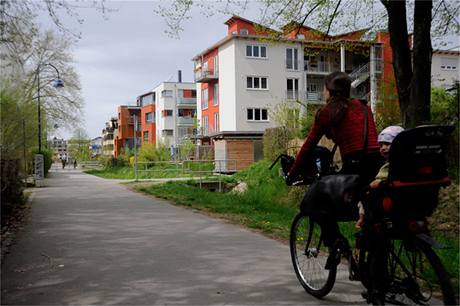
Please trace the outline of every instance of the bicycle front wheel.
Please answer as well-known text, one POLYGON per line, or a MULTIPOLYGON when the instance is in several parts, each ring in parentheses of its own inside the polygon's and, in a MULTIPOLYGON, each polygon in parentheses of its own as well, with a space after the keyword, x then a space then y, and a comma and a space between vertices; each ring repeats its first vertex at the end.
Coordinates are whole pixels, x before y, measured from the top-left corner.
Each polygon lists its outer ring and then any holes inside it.
POLYGON ((416 237, 413 241, 404 243, 396 240, 393 244, 393 252, 390 253, 389 264, 389 273, 391 281, 389 292, 386 297, 392 302, 397 302, 407 304, 414 304, 421 305, 434 304, 457 305, 456 297, 450 281, 450 278, 439 258, 428 243, 416 237))
POLYGON ((331 291, 335 282, 337 267, 327 270, 325 267, 328 254, 328 248, 322 243, 321 229, 319 225, 312 221, 310 217, 300 213, 295 217, 291 227, 290 240, 290 245, 291 257, 295 272, 299 281, 305 290, 310 294, 319 298, 323 297, 331 291))

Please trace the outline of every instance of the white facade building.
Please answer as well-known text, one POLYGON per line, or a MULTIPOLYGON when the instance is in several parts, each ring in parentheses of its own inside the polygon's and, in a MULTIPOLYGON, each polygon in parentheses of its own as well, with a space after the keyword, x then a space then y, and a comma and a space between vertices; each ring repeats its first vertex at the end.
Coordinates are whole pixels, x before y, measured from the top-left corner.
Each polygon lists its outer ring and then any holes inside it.
POLYGON ((102 131, 102 155, 107 156, 113 156, 115 155, 114 148, 114 133, 116 129, 117 125, 117 119, 116 117, 112 117, 110 121, 106 122, 106 126, 102 131))
MULTIPOLYGON (((226 23, 229 27, 228 36, 193 58, 195 65, 195 73, 197 85, 197 113, 202 135, 212 135, 223 131, 240 132, 263 132, 265 129, 279 125, 272 116, 278 104, 287 102, 303 111, 302 105, 322 103, 322 93, 325 76, 334 71, 346 71, 352 79, 353 96, 369 100, 374 110, 377 101, 377 81, 381 72, 381 43, 363 42, 358 39, 352 40, 355 48, 366 55, 356 54, 345 47, 351 42, 343 35, 336 37, 329 36, 328 40, 306 40, 304 36, 290 37, 292 32, 284 31, 285 38, 274 41, 265 39, 263 34, 254 34, 254 23, 234 15, 226 23)), ((310 29, 303 27, 307 34, 310 29)), ((359 32, 348 33, 353 36, 359 32)))
POLYGON ((163 82, 151 91, 154 93, 155 100, 151 103, 154 103, 155 107, 154 115, 156 136, 155 139, 156 145, 162 144, 169 147, 172 146, 177 147, 183 140, 193 136, 196 126, 196 83, 186 82, 163 82))

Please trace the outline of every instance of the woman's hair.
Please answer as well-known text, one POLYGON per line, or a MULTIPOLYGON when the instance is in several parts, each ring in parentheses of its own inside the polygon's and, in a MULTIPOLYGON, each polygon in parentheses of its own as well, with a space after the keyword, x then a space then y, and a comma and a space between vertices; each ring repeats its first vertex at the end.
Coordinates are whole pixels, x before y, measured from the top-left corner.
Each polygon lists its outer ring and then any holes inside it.
POLYGON ((330 94, 331 97, 338 97, 349 98, 350 96, 351 80, 349 76, 344 72, 337 71, 329 74, 325 79, 325 85, 330 94))

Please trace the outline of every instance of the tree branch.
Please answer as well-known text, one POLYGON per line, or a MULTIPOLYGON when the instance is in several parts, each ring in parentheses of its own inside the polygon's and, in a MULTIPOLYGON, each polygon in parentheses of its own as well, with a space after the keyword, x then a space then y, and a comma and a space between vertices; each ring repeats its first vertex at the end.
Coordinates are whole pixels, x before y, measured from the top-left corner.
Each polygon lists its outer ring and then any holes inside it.
POLYGON ((329 22, 327 30, 324 36, 325 37, 329 34, 330 28, 334 19, 335 19, 337 11, 340 5, 342 0, 339 0, 337 4, 329 22))

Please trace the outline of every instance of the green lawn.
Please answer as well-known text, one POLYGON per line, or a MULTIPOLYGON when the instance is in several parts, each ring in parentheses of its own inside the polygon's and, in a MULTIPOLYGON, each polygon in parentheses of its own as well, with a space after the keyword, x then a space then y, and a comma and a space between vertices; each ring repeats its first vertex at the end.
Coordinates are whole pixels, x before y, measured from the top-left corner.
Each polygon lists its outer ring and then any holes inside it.
MULTIPOLYGON (((189 163, 182 169, 182 165, 169 164, 145 165, 139 164, 138 177, 140 179, 159 178, 191 177, 197 177, 201 176, 206 177, 212 175, 213 165, 212 163, 200 164, 200 165, 189 163)), ((111 167, 99 170, 95 169, 85 171, 86 173, 109 179, 135 179, 135 172, 133 167, 111 167)))

